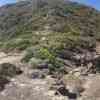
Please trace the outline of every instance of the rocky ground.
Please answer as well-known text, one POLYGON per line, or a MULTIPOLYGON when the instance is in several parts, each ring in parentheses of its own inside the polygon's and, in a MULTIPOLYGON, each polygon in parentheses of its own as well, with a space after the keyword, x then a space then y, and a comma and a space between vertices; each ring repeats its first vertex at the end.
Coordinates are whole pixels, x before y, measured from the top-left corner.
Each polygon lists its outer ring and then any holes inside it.
POLYGON ((19 54, 10 55, 12 54, 7 55, 3 53, 1 53, 0 52, 1 56, 0 64, 5 63, 17 64, 16 65, 18 68, 20 64, 21 69, 24 71, 23 74, 22 74, 10 79, 10 83, 9 83, 5 85, 5 89, 4 90, 0 92, 0 98, 1 98, 0 100, 34 100, 32 99, 37 100, 62 100, 62 98, 65 98, 61 96, 57 96, 53 95, 55 94, 54 92, 56 91, 49 90, 50 85, 51 85, 54 80, 55 79, 53 79, 48 76, 46 77, 48 78, 42 79, 32 79, 27 76, 28 72, 30 72, 27 68, 27 66, 20 63, 20 58, 23 56, 19 54))
MULTIPOLYGON (((24 53, 16 53, 10 54, 12 53, 6 54, 2 52, 0 54, 0 67, 2 67, 5 63, 14 65, 17 68, 21 68, 19 69, 23 72, 22 73, 9 78, 9 83, 8 81, 2 85, 1 79, 0 81, 0 85, 5 87, 1 90, 0 95, 0 100, 100 100, 100 75, 99 73, 93 74, 83 75, 82 76, 80 71, 81 67, 79 68, 74 69, 74 71, 69 72, 69 74, 64 75, 62 79, 59 80, 59 77, 58 79, 53 76, 49 75, 48 75, 44 78, 45 77, 41 77, 41 72, 36 71, 38 70, 33 70, 28 67, 30 65, 21 62, 21 60, 23 57, 24 53)), ((96 49, 99 55, 99 44, 96 49)))

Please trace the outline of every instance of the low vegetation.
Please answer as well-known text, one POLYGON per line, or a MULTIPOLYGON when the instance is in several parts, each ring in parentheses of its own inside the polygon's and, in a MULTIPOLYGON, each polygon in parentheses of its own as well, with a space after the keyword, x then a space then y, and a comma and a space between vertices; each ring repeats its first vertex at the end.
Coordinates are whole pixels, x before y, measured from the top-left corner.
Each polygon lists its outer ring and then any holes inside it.
MULTIPOLYGON (((63 66, 64 66, 64 60, 66 60, 66 59, 62 57, 64 55, 68 55, 64 52, 66 51, 70 52, 71 50, 72 55, 76 54, 83 53, 84 50, 89 52, 94 50, 96 43, 96 41, 100 39, 99 35, 100 31, 100 12, 90 7, 71 2, 63 2, 63 1, 60 3, 55 0, 51 1, 47 0, 41 1, 41 3, 35 10, 34 6, 32 11, 32 6, 30 2, 25 1, 17 3, 18 4, 8 6, 8 12, 4 15, 0 15, 0 25, 1 25, 0 30, 1 30, 0 37, 1 35, 0 44, 0 49, 7 52, 15 50, 21 51, 26 50, 26 56, 21 60, 27 62, 33 61, 33 66, 39 62, 40 64, 42 59, 43 62, 48 62, 50 70, 54 70, 58 69, 63 66), (36 62, 32 60, 33 59, 31 58, 39 60, 36 62), (4 19, 6 24, 3 23, 4 19), (14 12, 13 8, 15 8, 14 12), (56 2, 56 4, 53 3, 56 2)), ((67 58, 68 61, 70 59, 72 60, 71 55, 67 58)), ((2 7, 3 11, 5 11, 5 7, 2 7)), ((75 63, 76 59, 75 61, 73 61, 75 63)))

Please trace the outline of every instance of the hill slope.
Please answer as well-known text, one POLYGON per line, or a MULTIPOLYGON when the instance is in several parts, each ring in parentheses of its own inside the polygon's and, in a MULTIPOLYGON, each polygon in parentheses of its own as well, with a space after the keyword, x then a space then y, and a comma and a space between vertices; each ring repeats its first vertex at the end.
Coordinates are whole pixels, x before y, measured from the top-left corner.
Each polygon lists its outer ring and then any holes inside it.
POLYGON ((99 85, 100 75, 100 12, 90 7, 89 7, 68 1, 56 0, 33 0, 25 1, 27 0, 14 4, 4 6, 0 8, 0 64, 0 92, 2 88, 5 90, 0 93, 0 97, 3 100, 14 99, 18 100, 25 99, 30 100, 34 98, 41 100, 41 96, 43 99, 50 100, 49 95, 51 99, 63 100, 71 99, 82 99, 86 100, 94 98, 95 100, 99 98, 100 90, 99 85), (14 76, 18 74, 22 74, 14 78, 14 76), (11 81, 7 86, 6 84, 10 81, 11 81), (65 95, 63 99, 61 95, 65 95), (17 52, 21 50, 23 52, 17 52), (18 71, 17 69, 18 66, 18 71))
POLYGON ((0 8, 0 37, 3 37, 11 35, 11 36, 16 33, 17 29, 19 29, 19 27, 20 27, 26 23, 28 23, 28 22, 31 18, 32 13, 31 8, 31 4, 28 2, 22 2, 15 4, 11 4, 4 6, 0 8))
MULTIPOLYGON (((98 33, 100 32, 100 13, 94 9, 92 8, 77 4, 78 3, 67 2, 69 1, 65 2, 60 0, 50 0, 52 1, 46 0, 36 0, 40 2, 36 7, 35 3, 32 5, 31 1, 20 2, 16 4, 9 5, 1 7, 0 10, 0 32, 1 36, 7 36, 9 33, 12 37, 13 36, 12 33, 15 34, 16 34, 16 31, 19 31, 19 27, 21 27, 23 31, 23 26, 25 27, 24 25, 29 28, 28 25, 29 27, 28 23, 29 25, 30 23, 30 28, 34 28, 33 29, 32 31, 36 30, 45 30, 46 27, 50 29, 48 30, 51 30, 59 32, 65 32, 70 31, 67 29, 73 29, 71 30, 79 31, 81 34, 86 35, 93 36, 98 33)), ((34 3, 35 0, 33 0, 34 3)))
MULTIPOLYGON (((72 63, 76 65, 81 66, 81 63, 85 63, 87 64, 87 66, 89 61, 94 59, 92 55, 94 51, 95 52, 96 41, 100 39, 100 12, 90 7, 89 7, 75 3, 69 1, 53 0, 37 0, 37 2, 34 1, 36 0, 33 0, 33 4, 32 1, 25 1, 10 5, 4 6, 0 8, 0 34, 1 40, 0 45, 1 49, 6 50, 4 51, 19 50, 24 50, 28 48, 28 53, 25 57, 24 61, 29 61, 32 57, 49 60, 49 64, 50 63, 57 67, 62 66, 64 59, 71 60, 71 64, 72 63), (81 57, 77 59, 77 55, 81 57), (89 56, 91 58, 88 58, 88 54, 89 56), (87 58, 83 57, 87 56, 87 58), (60 62, 58 58, 60 58, 60 62)), ((69 65, 72 66, 74 65, 69 65)))

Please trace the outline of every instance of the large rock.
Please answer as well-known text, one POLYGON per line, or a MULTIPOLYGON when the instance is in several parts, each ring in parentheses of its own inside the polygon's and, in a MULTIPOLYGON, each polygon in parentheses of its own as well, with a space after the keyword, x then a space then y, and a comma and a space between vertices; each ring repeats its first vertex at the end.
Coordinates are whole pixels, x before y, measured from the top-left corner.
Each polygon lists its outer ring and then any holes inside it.
POLYGON ((15 77, 13 76, 18 75, 22 73, 21 69, 16 67, 15 65, 8 63, 2 63, 4 64, 0 64, 0 91, 1 91, 6 87, 4 86, 10 82, 10 78, 15 77))
POLYGON ((7 77, 1 77, 0 75, 0 91, 2 91, 4 89, 5 85, 9 83, 10 82, 9 79, 5 78, 7 77))
POLYGON ((7 77, 13 77, 14 76, 22 73, 21 69, 16 67, 14 64, 6 63, 2 63, 4 64, 0 64, 0 76, 7 77))
POLYGON ((85 84, 84 85, 85 90, 82 94, 82 96, 80 100, 100 100, 100 75, 98 75, 94 74, 94 75, 87 77, 87 80, 85 84))
POLYGON ((83 85, 83 82, 81 78, 78 77, 71 74, 67 75, 64 75, 62 79, 64 84, 66 88, 69 92, 70 93, 76 94, 78 97, 81 93, 82 92, 84 91, 83 85))

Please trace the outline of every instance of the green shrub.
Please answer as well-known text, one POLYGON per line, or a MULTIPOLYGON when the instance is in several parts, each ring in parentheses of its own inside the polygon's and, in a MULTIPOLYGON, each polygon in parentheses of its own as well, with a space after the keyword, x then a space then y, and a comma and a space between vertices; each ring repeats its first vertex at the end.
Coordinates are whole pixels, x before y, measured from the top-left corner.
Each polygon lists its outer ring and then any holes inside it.
POLYGON ((57 56, 52 52, 51 52, 46 48, 41 48, 39 52, 40 56, 41 59, 45 59, 48 60, 49 65, 50 63, 49 68, 50 72, 51 70, 56 71, 61 67, 65 66, 64 65, 63 60, 62 61, 59 57, 58 59, 57 56))
POLYGON ((29 62, 29 63, 32 68, 36 68, 41 64, 43 63, 43 60, 32 57, 29 62))
POLYGON ((32 47, 28 48, 27 48, 26 52, 22 60, 22 61, 27 62, 31 61, 30 60, 34 55, 34 48, 32 47))
POLYGON ((39 58, 43 59, 47 59, 52 63, 55 59, 55 55, 50 52, 47 48, 40 48, 39 52, 38 53, 39 58))
POLYGON ((54 53, 50 52, 51 51, 46 48, 40 47, 42 48, 31 48, 27 49, 27 51, 23 59, 21 60, 27 62, 28 62, 34 67, 32 68, 36 68, 38 65, 39 64, 45 63, 46 62, 50 71, 57 71, 59 68, 64 66, 63 60, 57 57, 54 53))
POLYGON ((17 39, 12 39, 3 43, 3 46, 2 46, 4 50, 15 50, 13 49, 19 50, 23 50, 32 45, 32 41, 31 41, 28 39, 19 38, 17 39))

